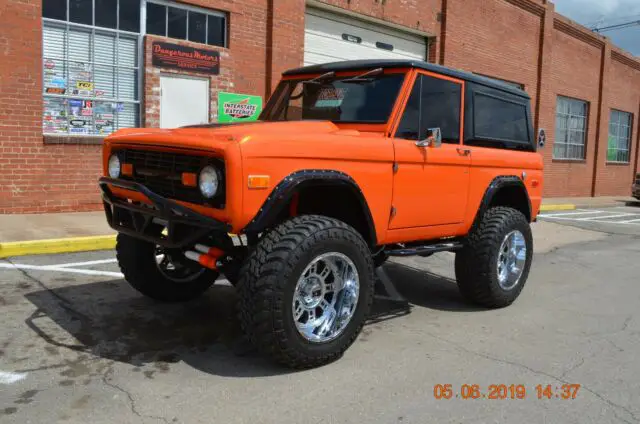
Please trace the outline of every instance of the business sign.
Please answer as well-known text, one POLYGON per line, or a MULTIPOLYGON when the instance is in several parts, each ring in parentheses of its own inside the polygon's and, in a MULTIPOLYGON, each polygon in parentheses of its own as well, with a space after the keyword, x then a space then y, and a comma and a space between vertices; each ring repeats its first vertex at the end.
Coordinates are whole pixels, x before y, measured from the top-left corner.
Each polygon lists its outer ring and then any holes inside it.
POLYGON ((262 97, 249 95, 230 93, 218 92, 218 122, 222 123, 237 122, 247 122, 256 120, 262 110, 262 97))
POLYGON ((213 74, 219 74, 220 57, 219 52, 212 50, 199 49, 166 42, 153 42, 152 47, 152 66, 213 74))

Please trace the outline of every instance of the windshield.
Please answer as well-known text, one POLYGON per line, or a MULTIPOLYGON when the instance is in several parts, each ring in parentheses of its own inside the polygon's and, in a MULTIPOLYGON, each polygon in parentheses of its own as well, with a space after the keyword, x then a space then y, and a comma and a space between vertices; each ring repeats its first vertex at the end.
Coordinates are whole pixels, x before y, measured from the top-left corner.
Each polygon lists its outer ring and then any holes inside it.
POLYGON ((368 78, 358 79, 351 77, 331 77, 316 81, 312 80, 296 80, 282 81, 277 88, 261 115, 260 119, 267 121, 328 120, 335 122, 352 123, 386 123, 389 118, 391 111, 404 79, 404 74, 388 74, 368 78))

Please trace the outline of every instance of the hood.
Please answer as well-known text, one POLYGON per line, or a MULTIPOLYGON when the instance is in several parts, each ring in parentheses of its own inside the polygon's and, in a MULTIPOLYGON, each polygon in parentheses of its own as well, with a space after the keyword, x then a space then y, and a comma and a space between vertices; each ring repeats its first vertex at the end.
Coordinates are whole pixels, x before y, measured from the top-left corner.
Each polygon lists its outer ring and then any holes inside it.
POLYGON ((223 150, 230 144, 237 144, 247 137, 265 135, 263 136, 278 135, 287 136, 306 133, 311 134, 330 133, 339 131, 338 127, 329 121, 285 121, 283 122, 261 122, 195 125, 172 129, 142 128, 122 129, 107 137, 105 141, 109 143, 127 143, 151 145, 158 145, 181 148, 223 150))

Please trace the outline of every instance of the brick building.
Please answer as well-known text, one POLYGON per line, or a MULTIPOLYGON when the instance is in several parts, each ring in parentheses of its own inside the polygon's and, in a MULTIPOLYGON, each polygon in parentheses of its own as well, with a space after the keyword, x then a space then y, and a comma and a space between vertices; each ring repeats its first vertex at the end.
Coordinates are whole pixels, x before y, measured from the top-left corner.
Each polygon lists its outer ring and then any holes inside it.
POLYGON ((638 164, 640 97, 640 59, 612 46, 609 40, 555 13, 553 4, 545 0, 202 0, 179 3, 165 0, 0 0, 0 213, 16 213, 93 210, 100 207, 96 180, 101 172, 100 145, 105 135, 119 128, 131 126, 170 127, 181 123, 185 110, 179 108, 181 97, 189 96, 187 115, 200 121, 217 119, 218 94, 223 91, 268 97, 283 70, 306 63, 369 57, 413 57, 467 70, 516 84, 531 94, 536 129, 543 128, 548 136, 545 150, 545 196, 579 196, 628 195, 638 164), (158 65, 152 51, 158 41, 177 50, 193 48, 217 61, 218 71, 177 69, 168 62, 158 65))

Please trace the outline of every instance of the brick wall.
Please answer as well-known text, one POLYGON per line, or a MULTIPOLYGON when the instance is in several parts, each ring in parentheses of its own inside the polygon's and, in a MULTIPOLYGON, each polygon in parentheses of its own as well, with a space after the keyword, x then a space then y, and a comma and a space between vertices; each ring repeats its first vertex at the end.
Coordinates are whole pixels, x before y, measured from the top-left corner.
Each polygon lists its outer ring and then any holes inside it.
POLYGON ((470 71, 522 84, 532 98, 532 104, 536 103, 536 95, 541 18, 542 8, 538 9, 538 14, 506 1, 493 1, 471 2, 463 0, 447 0, 447 12, 445 52, 445 65, 470 71))
POLYGON ((94 184, 87 183, 98 178, 100 162, 99 145, 44 145, 42 133, 42 49, 41 2, 36 0, 5 2, 0 9, 0 21, 2 25, 0 32, 0 213, 26 213, 88 210, 96 207, 97 191, 94 184))
MULTIPOLYGON (((615 109, 633 114, 632 125, 630 162, 625 164, 612 163, 606 162, 607 137, 603 137, 600 143, 600 149, 602 153, 599 158, 595 191, 595 196, 608 195, 629 195, 630 186, 634 178, 635 159, 638 155, 637 147, 638 133, 638 115, 640 104, 640 70, 633 67, 625 60, 625 56, 612 49, 608 63, 609 69, 607 84, 607 100, 604 110, 604 116, 608 123, 610 111, 615 109), (628 88, 636 86, 635 90, 628 88)), ((608 126, 604 132, 608 135, 608 126)))
POLYGON ((141 123, 146 127, 160 127, 160 75, 175 75, 204 78, 209 81, 210 94, 209 115, 210 120, 217 120, 218 104, 218 91, 233 91, 237 89, 233 79, 235 74, 232 70, 234 66, 233 59, 229 49, 211 47, 185 41, 179 41, 157 36, 146 36, 145 40, 144 101, 144 109, 141 123), (220 51, 220 75, 212 75, 203 73, 154 67, 152 63, 152 46, 154 41, 162 41, 187 46, 220 51))
MULTIPOLYGON (((610 45, 607 40, 555 13, 553 4, 545 0, 489 0, 485 1, 443 0, 312 0, 309 4, 325 4, 432 34, 428 55, 432 61, 523 84, 531 96, 536 126, 547 129, 547 146, 542 152, 545 159, 545 196, 625 195, 638 162, 640 107, 640 61, 610 45), (586 100, 590 104, 586 160, 575 162, 552 160, 556 98, 559 94, 586 100), (606 164, 606 153, 609 112, 612 107, 633 113, 632 157, 629 165, 606 164)), ((42 136, 42 47, 41 0, 1 0, 0 19, 2 26, 0 33, 0 213, 21 213, 96 209, 100 207, 96 181, 100 174, 100 140, 42 136)), ((303 63, 305 0, 187 0, 191 4, 228 12, 230 38, 228 48, 221 48, 221 74, 209 77, 211 90, 211 119, 217 118, 217 91, 223 90, 267 96, 274 87, 282 71, 303 63)), ((173 72, 152 67, 149 49, 152 40, 163 38, 149 36, 145 42, 144 92, 142 122, 148 126, 159 126, 159 77, 161 72, 173 72)))
POLYGON ((597 127, 597 116, 599 101, 599 90, 601 66, 601 54, 602 46, 593 45, 572 35, 567 33, 555 22, 553 34, 553 49, 551 63, 552 70, 550 77, 554 103, 549 109, 540 113, 545 113, 545 123, 550 142, 545 150, 545 166, 547 170, 545 177, 545 196, 589 196, 591 192, 591 184, 594 166, 594 158, 597 127), (556 101, 558 95, 577 99, 587 102, 587 109, 586 160, 562 160, 552 159, 553 145, 555 138, 555 127, 556 101))

